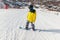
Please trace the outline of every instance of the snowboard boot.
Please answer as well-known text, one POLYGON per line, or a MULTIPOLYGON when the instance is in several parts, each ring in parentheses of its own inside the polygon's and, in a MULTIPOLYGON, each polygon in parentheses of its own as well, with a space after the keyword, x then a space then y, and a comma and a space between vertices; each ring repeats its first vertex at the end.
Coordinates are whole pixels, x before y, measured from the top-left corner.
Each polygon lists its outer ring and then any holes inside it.
POLYGON ((26 30, 28 30, 28 27, 26 27, 26 30))
POLYGON ((35 31, 35 26, 32 22, 31 24, 32 26, 32 30, 35 31))
POLYGON ((29 22, 28 20, 26 23, 26 30, 28 30, 29 22))
POLYGON ((32 27, 32 30, 35 31, 35 27, 32 27))

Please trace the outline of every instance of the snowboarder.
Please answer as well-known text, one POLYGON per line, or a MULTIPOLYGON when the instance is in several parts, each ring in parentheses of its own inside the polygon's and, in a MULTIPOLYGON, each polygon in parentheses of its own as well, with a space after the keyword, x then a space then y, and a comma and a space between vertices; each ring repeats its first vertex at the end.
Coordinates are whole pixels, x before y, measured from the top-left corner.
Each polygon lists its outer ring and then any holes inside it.
POLYGON ((27 19, 26 26, 26 30, 28 30, 29 23, 31 23, 32 29, 35 30, 35 25, 34 25, 36 18, 36 11, 37 10, 33 9, 33 5, 30 5, 29 7, 29 11, 27 15, 27 19))

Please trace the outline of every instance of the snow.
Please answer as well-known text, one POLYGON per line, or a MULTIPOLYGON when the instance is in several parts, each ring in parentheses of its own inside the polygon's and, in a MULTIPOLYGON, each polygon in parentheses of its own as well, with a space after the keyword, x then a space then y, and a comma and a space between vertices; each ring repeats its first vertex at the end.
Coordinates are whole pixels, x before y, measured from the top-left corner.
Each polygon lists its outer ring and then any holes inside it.
MULTIPOLYGON (((19 29, 20 26, 25 27, 26 23, 26 17, 28 10, 29 9, 0 9, 0 40, 60 40, 60 12, 50 11, 49 11, 45 9, 39 8, 40 9, 36 9, 37 14, 37 18, 35 24, 36 27, 35 28, 40 30, 34 31, 30 30, 30 31, 19 29), (57 15, 58 12, 59 15, 57 15)), ((30 26, 29 25, 29 27, 30 27, 30 26)))

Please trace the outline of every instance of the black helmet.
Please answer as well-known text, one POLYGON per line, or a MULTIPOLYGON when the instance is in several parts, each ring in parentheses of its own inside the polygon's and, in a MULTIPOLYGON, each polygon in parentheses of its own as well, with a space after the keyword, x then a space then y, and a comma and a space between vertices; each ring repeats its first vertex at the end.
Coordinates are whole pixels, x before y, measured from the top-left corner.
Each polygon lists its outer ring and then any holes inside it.
POLYGON ((29 9, 33 9, 33 5, 31 5, 30 4, 29 9))

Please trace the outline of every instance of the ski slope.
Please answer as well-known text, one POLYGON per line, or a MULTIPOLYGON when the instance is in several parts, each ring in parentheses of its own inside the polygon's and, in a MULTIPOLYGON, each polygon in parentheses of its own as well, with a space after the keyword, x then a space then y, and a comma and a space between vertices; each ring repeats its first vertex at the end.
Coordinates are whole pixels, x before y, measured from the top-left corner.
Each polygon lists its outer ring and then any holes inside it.
MULTIPOLYGON (((32 31, 32 30, 28 31, 26 30, 19 29, 20 26, 25 27, 26 24, 26 16, 28 11, 28 8, 25 9, 0 9, 0 40, 60 40, 60 15, 57 15, 58 12, 60 14, 60 12, 49 11, 45 9, 42 9, 40 8, 40 9, 36 9, 36 12, 37 12, 37 18, 36 18, 35 26, 37 26, 35 27, 37 29, 40 29, 36 31, 32 31), (40 31, 39 31, 40 30, 40 31)), ((32 27, 29 25, 29 27, 32 27)))

